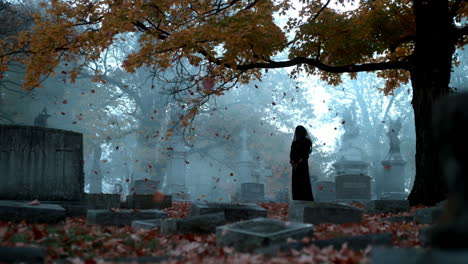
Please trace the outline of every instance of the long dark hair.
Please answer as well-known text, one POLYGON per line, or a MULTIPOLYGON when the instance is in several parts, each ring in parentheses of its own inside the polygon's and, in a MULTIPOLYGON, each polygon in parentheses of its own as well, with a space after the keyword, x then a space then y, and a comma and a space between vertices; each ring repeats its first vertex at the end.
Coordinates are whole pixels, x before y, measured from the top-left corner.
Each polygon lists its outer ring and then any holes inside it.
POLYGON ((295 130, 293 141, 293 143, 297 141, 306 141, 310 142, 309 149, 308 153, 310 154, 312 150, 312 142, 305 127, 298 125, 295 130))

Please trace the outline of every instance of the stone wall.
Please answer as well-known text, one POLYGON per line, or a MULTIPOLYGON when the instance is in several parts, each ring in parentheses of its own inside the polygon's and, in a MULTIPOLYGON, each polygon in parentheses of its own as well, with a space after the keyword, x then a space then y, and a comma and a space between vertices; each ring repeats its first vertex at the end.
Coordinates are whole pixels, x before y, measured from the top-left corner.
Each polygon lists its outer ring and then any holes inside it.
POLYGON ((83 201, 84 196, 83 149, 83 136, 79 133, 62 130, 37 127, 9 125, 0 125, 0 199, 7 200, 29 200, 38 199, 42 201, 83 201))

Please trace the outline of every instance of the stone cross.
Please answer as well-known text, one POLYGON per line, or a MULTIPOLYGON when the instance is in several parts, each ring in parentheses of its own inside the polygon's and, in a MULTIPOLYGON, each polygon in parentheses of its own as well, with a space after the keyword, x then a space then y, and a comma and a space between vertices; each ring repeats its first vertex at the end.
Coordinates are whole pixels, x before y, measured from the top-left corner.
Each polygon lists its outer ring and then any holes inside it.
POLYGON ((52 116, 48 114, 47 113, 47 109, 45 106, 42 111, 35 117, 34 122, 34 126, 41 127, 47 127, 47 119, 52 116))

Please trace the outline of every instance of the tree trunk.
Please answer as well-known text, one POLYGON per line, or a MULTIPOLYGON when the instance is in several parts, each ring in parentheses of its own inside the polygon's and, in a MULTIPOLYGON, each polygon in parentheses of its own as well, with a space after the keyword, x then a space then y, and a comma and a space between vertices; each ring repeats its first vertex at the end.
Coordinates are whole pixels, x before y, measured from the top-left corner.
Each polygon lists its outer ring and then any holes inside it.
POLYGON ((433 144, 432 121, 432 106, 442 97, 448 95, 451 67, 451 62, 455 47, 452 36, 449 32, 452 26, 448 10, 448 1, 436 0, 415 0, 416 30, 416 40, 415 53, 411 75, 413 90, 413 98, 412 103, 414 111, 416 135, 416 174, 413 188, 408 198, 411 205, 421 204, 426 205, 432 205, 446 198, 447 190, 445 182, 438 159, 438 151, 433 144))

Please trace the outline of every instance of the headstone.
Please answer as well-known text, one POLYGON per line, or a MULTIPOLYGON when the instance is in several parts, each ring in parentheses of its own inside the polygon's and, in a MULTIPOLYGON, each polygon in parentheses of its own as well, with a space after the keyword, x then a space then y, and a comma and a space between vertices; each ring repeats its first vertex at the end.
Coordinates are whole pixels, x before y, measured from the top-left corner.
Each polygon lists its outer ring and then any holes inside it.
POLYGON ((394 263, 404 264, 466 264, 468 257, 468 250, 462 250, 458 251, 450 250, 443 250, 433 249, 429 250, 418 248, 398 248, 376 247, 371 250, 371 263, 386 264, 396 264, 394 263))
POLYGON ((131 192, 132 194, 145 195, 151 195, 158 191, 160 188, 160 182, 147 179, 143 179, 145 180, 134 180, 131 185, 132 187, 131 192))
POLYGON ((314 200, 318 202, 328 202, 335 201, 336 199, 336 186, 334 181, 318 181, 313 183, 313 192, 314 200))
POLYGON ((244 202, 264 202, 265 198, 264 191, 264 184, 258 183, 242 183, 241 186, 241 201, 244 202))
POLYGON ((0 200, 32 200, 37 199, 41 201, 84 202, 83 143, 83 136, 79 133, 56 129, 11 125, 0 125, 0 200))
POLYGON ((120 208, 120 195, 118 194, 113 194, 93 193, 87 193, 85 194, 85 198, 87 205, 87 209, 103 209, 120 208))
POLYGON ((448 194, 439 223, 435 226, 431 236, 430 243, 431 247, 448 248, 468 248, 468 156, 466 152, 468 144, 468 139, 465 126, 468 122, 468 93, 464 92, 448 96, 442 99, 434 106, 433 117, 433 127, 434 143, 438 152, 440 171, 435 173, 442 173, 447 182, 448 194))
POLYGON ((329 203, 312 202, 304 201, 295 201, 290 204, 288 213, 289 221, 294 221, 314 224, 329 223, 337 223, 335 224, 361 222, 362 220, 363 210, 349 205, 329 203))
POLYGON ((255 250, 255 253, 266 254, 271 256, 276 254, 282 251, 294 250, 299 251, 306 247, 310 246, 312 244, 320 248, 323 248, 331 246, 337 250, 340 250, 346 242, 348 248, 356 251, 361 250, 365 250, 369 245, 374 246, 392 246, 393 241, 392 238, 392 233, 382 233, 380 234, 371 234, 355 236, 338 237, 338 238, 323 240, 314 240, 307 242, 299 241, 293 242, 289 242, 277 244, 271 246, 260 248, 255 250))
POLYGON ((186 162, 187 148, 184 143, 182 136, 178 132, 172 136, 170 142, 170 146, 167 153, 168 157, 166 177, 166 184, 164 192, 165 193, 172 196, 174 200, 180 200, 184 201, 190 199, 188 189, 186 185, 186 162))
POLYGON ((218 247, 234 247, 236 250, 250 252, 258 248, 269 246, 287 241, 288 238, 295 239, 301 239, 307 236, 313 236, 313 226, 309 224, 298 223, 294 222, 287 222, 274 219, 260 218, 249 220, 228 225, 222 226, 216 228, 216 241, 218 247))
POLYGON ((442 214, 442 209, 439 207, 429 207, 431 208, 426 208, 416 209, 414 212, 414 221, 419 224, 435 224, 439 219, 442 214))
POLYGON ((34 126, 41 127, 47 127, 47 119, 51 117, 52 116, 47 113, 47 109, 45 106, 42 111, 35 117, 34 122, 34 126))
POLYGON ((336 191, 336 200, 370 200, 371 196, 371 177, 364 175, 340 175, 335 177, 336 191))
POLYGON ((32 223, 56 223, 65 220, 66 212, 64 208, 58 205, 52 204, 44 204, 32 205, 26 202, 0 200, 0 220, 7 221, 16 221, 14 222, 24 221, 32 223))
POLYGON ((136 220, 155 219, 163 219, 168 217, 166 213, 162 211, 154 209, 155 210, 114 210, 116 211, 108 210, 88 210, 87 219, 89 224, 108 225, 131 225, 132 221, 136 220))
POLYGON ((384 169, 383 182, 383 193, 381 199, 388 199, 392 200, 401 199, 401 200, 406 199, 408 195, 405 191, 405 178, 406 180, 405 169, 406 161, 404 161, 402 156, 400 152, 400 144, 399 135, 402 125, 401 118, 394 120, 390 120, 389 130, 386 135, 389 137, 390 145, 389 151, 387 155, 381 163, 382 163, 384 169))
POLYGON ((210 214, 195 216, 183 219, 166 219, 161 222, 161 233, 165 235, 174 234, 183 234, 187 233, 200 234, 213 233, 216 231, 216 227, 226 224, 224 213, 216 213, 214 214, 210 214))
POLYGON ((223 212, 225 214, 225 218, 227 222, 234 222, 256 218, 261 217, 267 217, 267 211, 262 207, 256 204, 250 203, 230 204, 232 203, 210 203, 192 202, 190 210, 190 216, 195 216, 207 214, 223 212))
POLYGON ((408 200, 372 200, 368 202, 367 202, 365 206, 365 213, 373 214, 390 213, 396 213, 409 211, 410 208, 408 200))
POLYGON ((161 225, 162 219, 149 219, 147 220, 136 220, 132 221, 132 225, 131 223, 132 228, 139 228, 146 229, 159 228, 161 225))
POLYGON ((27 263, 36 264, 45 263, 46 254, 45 249, 41 248, 31 247, 4 247, 0 246, 0 263, 27 263))
POLYGON ((135 194, 131 195, 127 195, 127 207, 131 209, 161 209, 168 208, 172 206, 172 197, 171 195, 156 194, 149 194, 151 195, 143 194, 135 194), (158 195, 162 196, 158 198, 158 195))

